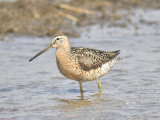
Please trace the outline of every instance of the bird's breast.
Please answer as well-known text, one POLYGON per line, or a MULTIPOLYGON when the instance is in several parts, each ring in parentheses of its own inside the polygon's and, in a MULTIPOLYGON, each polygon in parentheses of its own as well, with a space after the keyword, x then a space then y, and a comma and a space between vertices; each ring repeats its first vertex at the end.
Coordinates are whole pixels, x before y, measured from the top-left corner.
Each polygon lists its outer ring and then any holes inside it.
POLYGON ((95 69, 85 70, 82 68, 81 67, 78 62, 79 62, 77 58, 73 55, 70 53, 68 53, 62 49, 63 50, 57 50, 56 56, 57 60, 57 65, 60 72, 66 77, 73 80, 82 81, 89 81, 94 80, 100 77, 109 72, 109 71, 113 66, 119 59, 120 58, 115 58, 111 60, 108 62, 107 62, 101 66, 95 69))
POLYGON ((61 50, 57 50, 56 57, 57 62, 57 66, 60 72, 66 77, 70 79, 76 80, 80 78, 76 78, 78 77, 80 72, 78 68, 79 68, 79 67, 75 58, 73 57, 69 57, 71 56, 67 53, 66 52, 66 51, 61 50))

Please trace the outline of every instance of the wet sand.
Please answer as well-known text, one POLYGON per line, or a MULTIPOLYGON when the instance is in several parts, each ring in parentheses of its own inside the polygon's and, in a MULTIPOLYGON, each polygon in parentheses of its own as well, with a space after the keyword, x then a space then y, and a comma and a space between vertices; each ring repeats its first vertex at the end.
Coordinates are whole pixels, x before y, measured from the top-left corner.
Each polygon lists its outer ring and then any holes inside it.
MULTIPOLYGON (((9 34, 20 35, 39 36, 37 37, 48 36, 52 36, 59 31, 64 32, 67 36, 78 37, 80 36, 82 32, 80 29, 83 27, 95 24, 99 24, 103 27, 105 23, 110 27, 114 27, 125 28, 129 26, 133 26, 136 30, 140 27, 132 22, 132 20, 129 16, 134 16, 135 13, 133 11, 137 9, 144 9, 142 10, 151 9, 160 9, 160 1, 158 0, 150 1, 152 0, 129 0, 131 1, 123 0, 107 0, 103 1, 95 0, 78 0, 66 2, 61 0, 62 1, 40 0, 17 0, 12 2, 0 2, 0 32, 1 40, 5 39, 5 36, 9 34), (77 7, 75 8, 68 9, 65 5, 69 5, 69 7, 77 7), (76 11, 75 9, 83 9, 80 11, 76 11), (87 8, 88 12, 85 11, 87 8)), ((145 19, 141 19, 142 22, 148 24, 156 24, 151 22, 148 23, 145 19)))

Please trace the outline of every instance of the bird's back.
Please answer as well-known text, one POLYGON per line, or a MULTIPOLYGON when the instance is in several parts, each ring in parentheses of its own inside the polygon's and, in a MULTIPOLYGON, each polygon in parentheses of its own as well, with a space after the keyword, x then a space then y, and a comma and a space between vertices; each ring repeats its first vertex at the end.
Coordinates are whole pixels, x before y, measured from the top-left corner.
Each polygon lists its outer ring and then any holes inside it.
POLYGON ((88 71, 92 69, 97 69, 97 68, 102 66, 104 64, 112 60, 119 54, 120 54, 120 50, 107 52, 105 51, 98 50, 94 49, 86 48, 80 48, 72 47, 71 49, 71 53, 77 57, 78 61, 78 62, 80 66, 83 70, 88 71))
POLYGON ((119 59, 119 57, 115 57, 119 54, 119 50, 115 51, 108 52, 104 51, 87 48, 83 48, 71 47, 69 51, 64 52, 60 50, 57 51, 57 64, 60 71, 63 75, 71 79, 79 81, 89 81, 94 80, 102 76, 108 72, 119 59))

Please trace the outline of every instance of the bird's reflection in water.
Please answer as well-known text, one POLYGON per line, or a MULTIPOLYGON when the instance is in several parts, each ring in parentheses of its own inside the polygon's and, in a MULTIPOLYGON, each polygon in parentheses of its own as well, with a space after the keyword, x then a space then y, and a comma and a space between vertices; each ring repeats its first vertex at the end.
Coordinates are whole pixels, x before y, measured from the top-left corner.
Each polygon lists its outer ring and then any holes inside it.
POLYGON ((107 99, 107 95, 104 95, 100 93, 96 94, 88 96, 77 96, 77 99, 59 99, 59 102, 62 103, 64 103, 57 106, 56 107, 56 108, 64 110, 72 110, 78 108, 89 106, 91 106, 97 103, 99 103, 105 99, 107 99))
MULTIPOLYGON (((123 101, 113 98, 108 94, 103 93, 99 94, 100 93, 96 94, 89 95, 86 93, 83 97, 83 99, 81 99, 81 96, 78 96, 74 99, 72 95, 72 97, 73 99, 69 98, 68 99, 60 98, 56 99, 58 104, 56 106, 52 107, 52 109, 57 110, 61 113, 57 116, 63 119, 83 119, 90 119, 91 117, 94 118, 98 116, 103 116, 105 114, 109 115, 112 112, 110 111, 116 110, 124 106, 124 101, 123 101)), ((113 112, 112 114, 117 114, 113 112)))
POLYGON ((96 114, 103 113, 106 111, 106 107, 105 107, 104 103, 108 102, 109 104, 112 100, 112 98, 109 98, 107 95, 103 94, 95 94, 88 96, 84 96, 84 97, 82 100, 80 95, 79 97, 78 95, 77 99, 60 99, 58 100, 59 104, 60 105, 55 106, 54 108, 61 111, 61 116, 59 116, 63 119, 66 118, 71 119, 75 119, 80 118, 84 119, 88 116, 92 116, 92 117, 96 115, 96 114))

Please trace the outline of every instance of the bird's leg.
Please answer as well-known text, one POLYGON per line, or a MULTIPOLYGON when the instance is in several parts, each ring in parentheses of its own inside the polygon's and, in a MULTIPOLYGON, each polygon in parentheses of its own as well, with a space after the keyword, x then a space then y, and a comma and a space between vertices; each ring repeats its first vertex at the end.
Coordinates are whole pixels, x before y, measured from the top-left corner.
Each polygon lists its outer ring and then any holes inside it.
POLYGON ((80 89, 81 96, 81 100, 83 100, 83 92, 82 85, 82 81, 79 81, 80 89))
POLYGON ((96 80, 98 85, 99 91, 100 94, 101 92, 101 86, 102 86, 98 79, 96 80))

